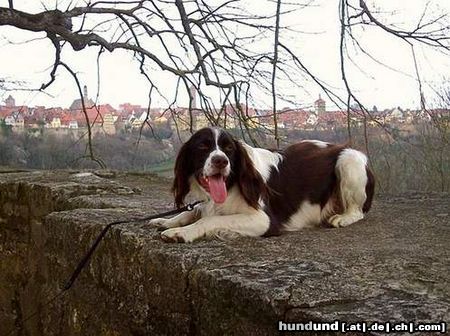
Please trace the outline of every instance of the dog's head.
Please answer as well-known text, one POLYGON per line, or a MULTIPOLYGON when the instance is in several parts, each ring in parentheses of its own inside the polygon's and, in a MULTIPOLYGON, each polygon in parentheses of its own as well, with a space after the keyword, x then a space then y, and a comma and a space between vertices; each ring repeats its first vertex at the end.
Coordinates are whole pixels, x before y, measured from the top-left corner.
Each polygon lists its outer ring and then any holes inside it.
POLYGON ((174 170, 175 178, 172 190, 175 197, 175 202, 178 207, 182 205, 185 197, 189 192, 193 181, 197 182, 210 196, 213 201, 219 204, 225 202, 228 194, 228 190, 237 183, 244 198, 250 206, 257 208, 261 197, 265 198, 266 188, 262 178, 255 168, 252 161, 243 145, 232 137, 228 132, 218 128, 205 128, 196 132, 181 148, 177 157, 174 170))

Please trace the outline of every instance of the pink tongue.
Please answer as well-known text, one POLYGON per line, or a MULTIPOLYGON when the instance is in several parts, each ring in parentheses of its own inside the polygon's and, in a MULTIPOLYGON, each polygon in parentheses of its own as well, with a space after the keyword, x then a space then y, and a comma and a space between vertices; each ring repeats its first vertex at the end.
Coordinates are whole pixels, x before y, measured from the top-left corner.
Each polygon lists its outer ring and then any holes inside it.
POLYGON ((208 178, 208 182, 210 194, 215 203, 219 203, 220 204, 225 202, 227 195, 227 191, 225 182, 222 176, 211 176, 208 178))

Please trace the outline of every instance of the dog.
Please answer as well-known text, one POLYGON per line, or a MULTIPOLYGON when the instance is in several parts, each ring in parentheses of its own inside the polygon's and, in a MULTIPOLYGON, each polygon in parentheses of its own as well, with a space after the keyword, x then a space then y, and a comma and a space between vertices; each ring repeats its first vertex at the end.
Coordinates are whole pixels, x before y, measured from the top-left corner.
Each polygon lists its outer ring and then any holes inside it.
POLYGON ((255 148, 235 139, 223 129, 210 127, 199 130, 182 146, 176 159, 174 170, 175 176, 172 189, 177 207, 181 207, 187 194, 191 194, 197 199, 206 200, 196 206, 193 211, 184 212, 170 219, 155 219, 150 223, 158 226, 162 229, 161 238, 167 242, 192 242, 202 237, 231 233, 252 237, 278 235, 284 232, 326 224, 336 227, 344 227, 363 219, 364 215, 370 209, 374 192, 374 177, 367 165, 367 157, 361 152, 344 145, 337 145, 315 140, 305 140, 289 146, 282 151, 271 151, 260 148, 255 148))

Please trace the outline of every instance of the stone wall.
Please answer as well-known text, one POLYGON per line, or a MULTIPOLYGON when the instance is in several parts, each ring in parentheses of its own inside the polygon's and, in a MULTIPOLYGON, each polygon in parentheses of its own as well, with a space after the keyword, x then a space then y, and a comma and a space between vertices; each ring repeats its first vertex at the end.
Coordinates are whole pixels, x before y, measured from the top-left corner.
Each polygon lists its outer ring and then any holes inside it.
POLYGON ((310 321, 424 321, 433 322, 450 320, 449 255, 450 227, 448 221, 448 195, 413 195, 379 200, 365 221, 343 229, 313 229, 272 238, 243 238, 232 241, 203 241, 192 244, 165 244, 159 238, 158 232, 144 224, 125 225, 111 229, 73 287, 48 306, 47 301, 60 291, 79 261, 106 223, 120 219, 146 215, 168 209, 170 205, 169 182, 149 175, 127 175, 108 172, 6 172, 0 173, 0 335, 42 335, 277 335, 278 320, 303 322, 310 321), (26 322, 23 318, 36 311, 38 315, 26 322))
MULTIPOLYGON (((41 272, 44 247, 44 240, 42 228, 42 221, 44 216, 57 209, 58 202, 47 188, 41 185, 32 185, 11 180, 1 184, 0 197, 0 307, 0 325, 8 331, 16 325, 20 330, 22 317, 36 307, 39 301, 40 283, 42 283, 41 272)), ((35 329, 37 321, 30 321, 31 329, 35 329)))

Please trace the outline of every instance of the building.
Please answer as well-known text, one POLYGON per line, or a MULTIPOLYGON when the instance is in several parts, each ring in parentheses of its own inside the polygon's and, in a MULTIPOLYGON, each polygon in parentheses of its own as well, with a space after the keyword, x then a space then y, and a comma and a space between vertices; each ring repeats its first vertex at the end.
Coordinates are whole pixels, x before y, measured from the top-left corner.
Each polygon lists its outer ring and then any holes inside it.
POLYGON ((61 123, 61 119, 58 117, 54 117, 51 122, 50 125, 51 128, 61 128, 62 124, 61 123))
POLYGON ((68 126, 69 129, 78 129, 78 122, 75 120, 70 120, 68 126))
POLYGON ((15 99, 10 95, 6 98, 5 103, 6 107, 15 107, 15 99))
POLYGON ((117 119, 117 116, 116 116, 111 113, 107 113, 103 115, 103 128, 106 134, 110 134, 111 135, 116 133, 116 130, 115 123, 117 119))
POLYGON ((24 118, 20 113, 19 111, 14 111, 16 112, 13 112, 4 119, 6 125, 11 126, 15 128, 24 128, 24 118))
POLYGON ((315 113, 311 113, 306 121, 306 125, 312 126, 316 125, 319 119, 318 115, 315 113))
POLYGON ((83 109, 83 105, 82 102, 84 101, 84 104, 86 108, 87 108, 91 107, 95 105, 95 102, 91 99, 88 96, 88 90, 86 85, 84 85, 83 91, 83 95, 82 99, 80 98, 74 100, 69 108, 70 110, 75 111, 79 110, 78 111, 83 109))
POLYGON ((320 115, 325 113, 326 109, 326 104, 325 100, 322 99, 320 94, 319 93, 319 97, 314 103, 314 110, 317 116, 321 116, 320 115))

